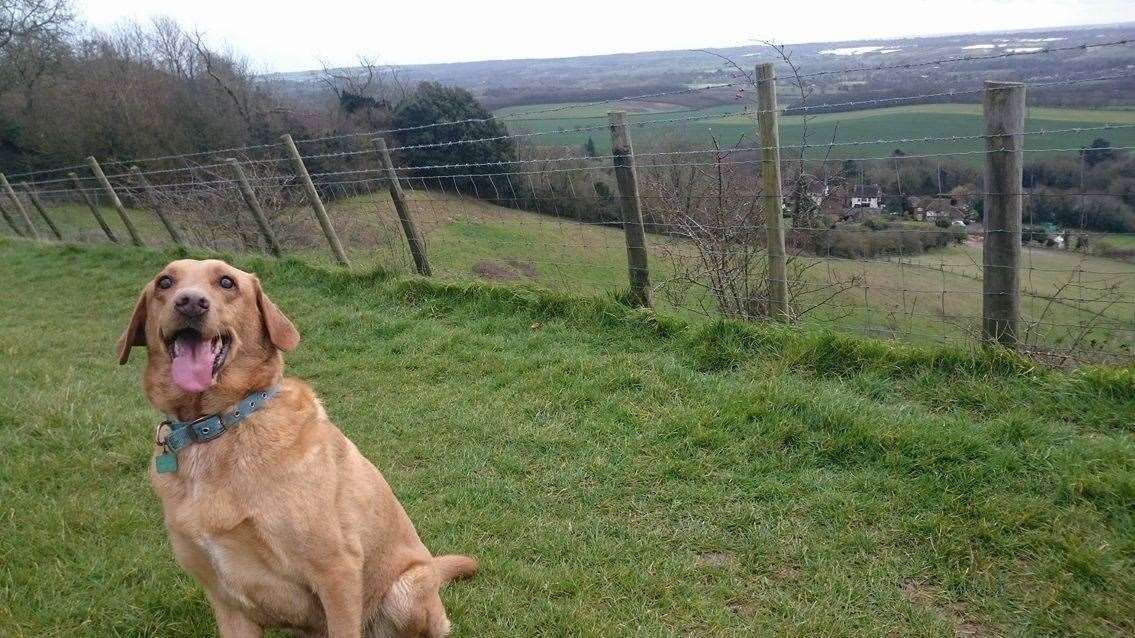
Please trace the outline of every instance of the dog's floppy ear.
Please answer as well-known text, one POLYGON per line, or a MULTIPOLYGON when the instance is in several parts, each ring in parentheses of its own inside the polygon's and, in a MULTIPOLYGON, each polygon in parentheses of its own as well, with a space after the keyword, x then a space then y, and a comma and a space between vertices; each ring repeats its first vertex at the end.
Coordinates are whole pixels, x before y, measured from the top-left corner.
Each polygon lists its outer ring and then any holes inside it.
POLYGON ((117 341, 117 349, 118 363, 122 365, 128 362, 130 349, 134 346, 146 346, 145 326, 147 318, 147 312, 150 290, 150 283, 142 291, 138 298, 128 326, 117 341))
POLYGON ((295 348, 300 340, 300 335, 291 320, 286 316, 279 309, 263 291, 259 280, 255 279, 256 302, 269 339, 273 346, 282 351, 289 351, 295 348))

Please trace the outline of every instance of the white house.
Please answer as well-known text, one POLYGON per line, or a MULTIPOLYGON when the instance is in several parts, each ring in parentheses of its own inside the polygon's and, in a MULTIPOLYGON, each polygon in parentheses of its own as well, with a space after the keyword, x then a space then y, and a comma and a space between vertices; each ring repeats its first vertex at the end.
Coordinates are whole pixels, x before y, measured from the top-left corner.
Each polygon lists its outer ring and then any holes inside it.
POLYGON ((877 209, 881 207, 883 196, 882 189, 877 185, 858 185, 853 188, 850 197, 850 208, 868 208, 877 209))

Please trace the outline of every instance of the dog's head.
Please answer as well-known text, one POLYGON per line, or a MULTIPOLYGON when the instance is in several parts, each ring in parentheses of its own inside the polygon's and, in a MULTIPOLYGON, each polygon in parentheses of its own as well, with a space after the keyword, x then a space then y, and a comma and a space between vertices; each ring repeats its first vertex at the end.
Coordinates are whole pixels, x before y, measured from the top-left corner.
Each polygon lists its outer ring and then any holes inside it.
POLYGON ((148 396, 157 407, 171 411, 188 403, 200 404, 202 396, 214 395, 226 401, 277 382, 282 370, 281 351, 292 350, 301 338, 292 323, 264 293, 255 275, 239 270, 220 260, 185 260, 170 262, 142 290, 129 323, 117 344, 119 364, 125 364, 134 345, 147 347, 148 361, 144 384, 148 396))

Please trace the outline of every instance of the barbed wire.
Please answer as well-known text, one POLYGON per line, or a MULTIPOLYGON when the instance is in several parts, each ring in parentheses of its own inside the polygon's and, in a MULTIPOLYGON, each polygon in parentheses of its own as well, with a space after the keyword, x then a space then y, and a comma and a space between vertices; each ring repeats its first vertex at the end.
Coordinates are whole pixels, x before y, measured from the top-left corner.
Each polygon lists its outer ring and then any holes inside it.
MULTIPOLYGON (((417 150, 429 148, 440 148, 465 144, 497 141, 512 138, 523 138, 599 131, 607 129, 607 124, 554 130, 526 132, 506 135, 390 147, 389 151, 410 150, 417 150)), ((923 100, 935 98, 977 94, 986 91, 985 87, 979 88, 885 98, 876 98, 818 105, 807 105, 780 109, 781 113, 829 108, 875 105, 879 104, 923 100)), ((675 118, 667 118, 651 120, 628 121, 626 126, 638 128, 667 124, 673 124, 714 119, 724 119, 745 115, 759 115, 758 111, 744 110, 721 113, 712 113, 675 118)), ((1116 74, 1038 83, 1026 83, 1031 87, 1041 87, 1062 86, 1135 77, 1135 73, 1116 74)))
MULTIPOLYGON (((814 144, 781 144, 779 148, 818 148, 941 142, 958 142, 1003 137, 999 135, 976 134, 972 135, 902 138, 860 140, 814 144)), ((615 155, 589 155, 546 158, 504 160, 481 162, 458 163, 395 167, 395 171, 413 171, 548 162, 585 161, 604 161, 613 159, 615 155)), ((636 152, 635 157, 695 155, 707 154, 728 155, 740 152, 752 152, 762 150, 759 146, 664 151, 636 152)), ((1109 124, 1096 126, 1024 131, 1021 135, 1049 135, 1135 128, 1135 124, 1109 124)), ((329 157, 337 154, 326 154, 313 157, 329 157)), ((841 161, 845 158, 833 158, 841 161)))
MULTIPOLYGON (((783 143, 780 148, 816 148, 944 142, 950 143, 986 139, 999 136, 977 134, 970 135, 862 140, 796 145, 783 143)), ((591 156, 573 156, 558 158, 504 160, 475 163, 461 163, 396 167, 395 171, 413 171, 467 167, 519 164, 530 162, 596 161, 614 159, 612 154, 591 156)), ((1021 134, 1031 136, 1103 131, 1135 128, 1135 124, 1106 124, 1097 126, 1025 131, 1021 134)), ((739 152, 759 151, 761 147, 734 147, 727 149, 700 149, 636 153, 637 157, 709 154, 729 154, 739 152)), ((225 162, 164 169, 141 171, 142 176, 149 176, 196 171, 228 167, 225 162)), ((377 153, 376 149, 355 150, 306 155, 302 156, 304 160, 344 157, 377 153)), ((274 164, 290 162, 290 158, 245 159, 244 164, 274 164)), ((133 171, 107 175, 108 179, 135 178, 133 171)), ((34 182, 39 185, 70 182, 70 178, 59 178, 34 182)), ((98 181, 94 176, 80 177, 80 181, 98 181)))
MULTIPOLYGON (((983 87, 969 90, 956 90, 925 94, 787 107, 780 111, 784 113, 912 101, 975 94, 984 91, 983 87)), ((512 137, 528 137, 604 130, 605 125, 548 131, 541 131, 395 147, 390 151, 443 147, 461 144, 502 140, 512 137)), ((197 157, 242 151, 281 147, 282 143, 266 143, 231 147, 206 151, 146 157, 124 160, 105 160, 104 165, 123 165, 197 157)), ((409 131, 448 125, 489 121, 497 118, 489 117, 453 121, 324 137, 295 140, 297 144, 409 131)), ((756 112, 745 109, 740 111, 704 114, 677 118, 627 122, 629 126, 638 127, 732 117, 756 112)), ((1135 77, 1131 72, 1111 75, 1043 82, 1029 82, 1030 88, 1041 88, 1135 77)), ((10 179, 84 168, 84 163, 69 166, 10 174, 10 179)), ((641 99, 661 94, 646 94, 597 102, 594 104, 641 99)), ((1091 46, 1112 46, 1129 44, 1129 39, 1091 46)), ((675 112, 692 112, 721 107, 711 106, 675 112)), ((545 110, 549 112, 570 108, 566 105, 545 110)), ((52 180, 38 180, 46 183, 64 181, 65 177, 52 180)), ((685 89, 672 94, 692 92, 703 89, 685 89)), ((358 154, 370 151, 341 152, 342 155, 358 154)), ((991 59, 1009 56, 985 56, 991 59)), ((340 155, 328 153, 327 157, 340 155)), ((968 57, 972 60, 981 58, 968 57)))
MULTIPOLYGON (((785 229, 791 261, 817 276, 787 275, 777 281, 791 286, 804 312, 817 308, 817 319, 847 329, 858 323, 865 334, 948 338, 973 334, 978 317, 966 311, 979 298, 1013 293, 982 291, 982 278, 1002 267, 1021 271, 1022 325, 1027 348, 1064 343, 1072 353, 1106 350, 1112 355, 1130 357, 1135 333, 1135 297, 1127 282, 1135 271, 1092 251, 1122 251, 1135 233, 1110 233, 1085 229, 1090 197, 1126 199, 1124 192, 1110 192, 1083 180, 1077 192, 1026 189, 1014 194, 966 190, 965 200, 992 195, 1075 197, 1081 228, 1062 221, 1065 230, 1026 225, 1023 231, 960 226, 952 219, 970 219, 972 211, 965 206, 934 212, 937 224, 909 210, 893 222, 881 208, 845 210, 851 184, 836 184, 837 214, 794 220, 802 225, 785 229), (1025 245, 1020 264, 987 263, 980 242, 1020 231, 1025 245), (1039 247, 1059 241, 1063 249, 1039 247)), ((579 268, 622 268, 622 219, 617 207, 621 195, 597 189, 610 178, 593 179, 588 172, 613 170, 614 154, 579 155, 566 151, 566 156, 397 166, 405 204, 423 215, 426 241, 454 243, 435 270, 449 276, 490 276, 493 263, 515 261, 548 270, 567 282, 579 268), (464 224, 509 224, 509 232, 465 233, 464 224)), ((127 187, 122 194, 133 209, 170 212, 198 243, 239 242, 245 249, 261 241, 240 227, 243 203, 225 162, 206 160, 203 164, 138 172, 157 178, 148 187, 127 187), (224 224, 234 239, 220 239, 211 224, 224 224)), ((370 161, 377 148, 330 150, 302 155, 302 160, 330 160, 361 156, 358 162, 320 162, 311 166, 331 168, 310 174, 338 224, 357 249, 370 241, 394 241, 390 258, 408 260, 386 191, 388 176, 370 161)), ((908 194, 899 167, 902 160, 996 156, 1006 150, 952 147, 1003 136, 974 134, 849 140, 779 145, 783 148, 865 148, 857 157, 803 158, 802 162, 894 162, 897 187, 875 188, 881 198, 901 197, 907 209, 934 197, 949 197, 924 183, 908 194), (945 151, 875 155, 872 146, 942 144, 945 151)), ((673 216, 671 196, 658 190, 639 193, 650 245, 660 250, 662 263, 698 250, 699 233, 710 238, 729 235, 753 238, 754 245, 728 243, 711 247, 712 259, 747 259, 760 250, 766 228, 761 216, 697 220, 696 229, 673 216)), ((251 171, 246 180, 271 200, 270 215, 287 230, 288 241, 311 249, 318 236, 305 238, 284 220, 289 216, 308 226, 315 222, 302 212, 307 198, 296 175, 269 167, 293 160, 287 156, 242 159, 242 166, 267 166, 262 172, 251 171)), ((660 150, 636 153, 635 167, 657 181, 657 170, 755 165, 763 160, 738 154, 760 151, 760 146, 660 150)), ((1135 124, 1107 123, 1097 125, 1027 130, 1018 133, 1040 144, 1021 153, 1078 153, 1082 170, 1093 148, 1075 147, 1057 136, 1135 128, 1135 124)), ((694 121, 755 115, 750 108, 731 113, 715 108, 668 112, 629 122, 628 127, 672 126, 694 121)), ((75 191, 93 194, 99 208, 108 202, 89 176, 77 188, 41 188, 71 179, 45 179, 31 184, 50 206, 75 201, 75 191)), ((601 130, 605 124, 391 148, 400 150, 601 130)), ((801 107, 811 109, 873 105, 978 93, 985 88, 801 107)), ((683 309, 728 314, 724 307, 715 307, 711 285, 702 281, 685 301, 668 301, 683 309)), ((768 197, 745 170, 730 195, 746 206, 757 206, 768 197)), ((1040 88, 1128 78, 1135 74, 1117 73, 1029 84, 1040 88)), ((698 191, 682 194, 682 202, 696 212, 710 210, 718 194, 698 191)), ((680 273, 670 262, 655 289, 663 292, 680 273)), ((106 175, 111 182, 137 179, 133 169, 106 175)), ((746 292, 748 303, 768 303, 760 289, 746 292)), ((1130 151, 1135 146, 1121 145, 1097 150, 1111 152, 1130 151)), ((160 158, 183 159, 207 155, 201 153, 160 158)), ((162 228, 155 224, 146 231, 152 236, 162 228)), ((214 156, 239 149, 206 152, 214 156)))
MULTIPOLYGON (((121 160, 112 159, 100 161, 100 165, 126 165, 156 161, 162 161, 228 153, 278 147, 282 147, 283 143, 265 143, 231 147, 213 150, 156 156, 121 160)), ((25 177, 40 174, 88 168, 88 164, 84 163, 59 168, 45 169, 8 175, 9 178, 25 177)))
MULTIPOLYGON (((853 281, 848 279, 850 290, 863 292, 863 305, 846 303, 855 296, 849 292, 843 292, 842 301, 824 303, 820 309, 821 315, 814 315, 812 320, 844 326, 849 319, 842 314, 865 312, 862 330, 869 334, 885 334, 911 338, 921 335, 944 339, 968 337, 949 322, 977 322, 977 317, 959 312, 957 305, 949 305, 949 311, 916 310, 918 300, 974 297, 985 296, 981 289, 961 288, 952 280, 940 287, 915 284, 895 284, 872 273, 871 278, 853 281), (904 324, 917 320, 918 325, 940 322, 933 333, 904 324), (910 295, 911 300, 902 302, 901 311, 898 298, 910 295), (892 325, 887 322, 901 320, 899 324, 892 325)), ((1104 307, 1128 308, 1135 304, 1133 300, 1126 298, 1109 301, 1079 300, 1053 302, 1051 291, 1029 288, 1022 291, 1022 295, 1032 303, 1062 303, 1061 317, 1096 313, 1104 307)), ((813 255, 804 254, 793 257, 822 264, 844 264, 852 270, 856 264, 895 264, 932 271, 939 268, 935 262, 919 262, 919 257, 890 257, 883 255, 868 259, 819 254, 813 255)), ((544 227, 564 229, 566 223, 609 228, 613 231, 608 237, 612 248, 620 247, 619 222, 582 222, 567 218, 536 217, 517 217, 508 223, 533 224, 544 227)), ((1023 318, 1022 323, 1034 330, 1049 329, 1075 332, 1084 329, 1085 322, 1059 318, 1023 318)), ((469 240, 470 250, 487 258, 499 256, 501 249, 516 247, 516 239, 503 238, 499 240, 490 238, 489 242, 469 240)), ((1112 335, 1128 335, 1135 332, 1135 325, 1123 318, 1109 315, 1098 320, 1098 331, 1112 335)), ((953 272, 953 268, 975 272, 987 266, 976 260, 971 262, 948 263, 942 262, 943 276, 959 277, 978 282, 980 277, 964 272, 953 272)), ((808 299, 824 297, 830 290, 830 284, 815 280, 799 287, 800 303, 809 303, 808 299)), ((565 254, 557 258, 549 257, 522 260, 527 265, 557 269, 571 265, 571 258, 565 254)), ((590 241, 558 241, 553 245, 562 249, 594 250, 598 244, 594 239, 590 241)), ((1123 277, 1130 275, 1130 271, 1106 271, 1089 268, 1077 268, 1084 275, 1123 277)), ((1076 288, 1081 291, 1110 291, 1109 280, 1100 278, 1099 283, 1083 282, 1076 288)), ((1069 269, 1034 265, 1029 272, 1068 273, 1069 269)), ((810 232, 867 233, 868 229, 814 229, 810 232)), ((408 200, 416 206, 439 205, 438 199, 420 200, 412 195, 408 200)), ((915 231, 919 229, 886 229, 872 233, 884 235, 915 231)), ((438 269, 440 273, 450 276, 463 274, 449 266, 438 269)), ((654 241, 682 241, 683 237, 663 235, 654 241)), ((458 200, 441 200, 441 205, 448 211, 458 200)), ((662 230, 677 228, 675 224, 659 224, 662 230)), ((708 225, 708 230, 728 228, 724 226, 708 225)), ((752 224, 751 229, 763 230, 763 226, 752 224)), ((512 211, 514 215, 525 215, 524 211, 512 211)), ((341 194, 349 193, 351 189, 340 189, 341 194)), ((452 238, 448 241, 467 241, 461 238, 452 238)), ((984 233, 975 233, 969 237, 980 237, 984 233)), ((1072 348, 1080 354, 1084 354, 1083 349, 1072 348)), ((738 230, 734 224, 729 230, 738 230)))
MULTIPOLYGON (((1005 152, 1000 150, 976 150, 918 154, 904 154, 900 155, 835 158, 839 161, 857 161, 906 160, 930 158, 954 157, 993 154, 1005 152)), ((451 178, 468 178, 493 176, 539 174, 551 172, 572 172, 582 170, 611 170, 610 166, 592 166, 587 167, 552 168, 527 171, 513 171, 490 173, 482 173, 446 174, 440 177, 451 178)), ((661 168, 678 167, 758 164, 764 160, 755 158, 751 159, 725 160, 711 163, 700 162, 650 163, 635 163, 636 168, 661 168)), ((381 172, 380 169, 354 169, 354 170, 313 173, 311 177, 371 172, 381 172)), ((1084 147, 1075 148, 1055 148, 1021 149, 1025 152, 1081 152, 1084 147)), ((1112 150, 1129 150, 1135 148, 1135 146, 1113 146, 1108 148, 1112 150)))

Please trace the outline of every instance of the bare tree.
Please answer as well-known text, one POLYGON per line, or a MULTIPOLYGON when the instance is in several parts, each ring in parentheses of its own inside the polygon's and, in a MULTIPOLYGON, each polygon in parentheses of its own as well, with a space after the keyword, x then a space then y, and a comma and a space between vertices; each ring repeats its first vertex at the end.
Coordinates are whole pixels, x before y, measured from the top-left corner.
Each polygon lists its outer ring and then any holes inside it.
POLYGON ((339 113, 347 118, 358 115, 367 127, 376 128, 382 125, 396 106, 406 98, 407 92, 395 67, 382 65, 370 56, 358 55, 357 66, 346 68, 331 68, 324 62, 320 81, 334 95, 339 113))
POLYGON ((206 73, 227 96, 246 125, 250 129, 254 126, 253 99, 250 83, 241 81, 247 79, 248 75, 233 56, 217 56, 204 42, 201 32, 196 32, 189 39, 204 67, 206 73))
POLYGON ((736 166, 725 162, 733 151, 717 149, 708 165, 655 167, 642 172, 648 212, 668 235, 685 241, 667 244, 663 252, 672 265, 673 277, 656 285, 657 290, 677 306, 687 306, 692 295, 701 304, 710 299, 720 314, 747 319, 765 316, 767 293, 762 283, 767 273, 763 219, 758 197, 748 196, 747 190, 756 188, 755 181, 736 170, 736 166))
MULTIPOLYGON (((697 304, 699 312, 752 320, 770 317, 768 282, 767 239, 760 186, 756 178, 731 159, 739 153, 740 139, 733 148, 721 149, 715 138, 711 161, 701 165, 675 165, 649 168, 641 173, 647 209, 657 228, 666 235, 681 240, 663 244, 660 250, 671 266, 672 277, 657 284, 656 291, 680 308, 697 304)), ((858 283, 855 278, 840 278, 830 271, 825 278, 816 269, 820 262, 806 258, 797 251, 788 259, 789 301, 796 319, 806 315, 858 283)))
POLYGON ((66 39, 75 21, 69 0, 4 0, 0 5, 0 95, 17 86, 23 89, 25 111, 34 109, 33 89, 49 71, 58 67, 67 50, 66 39))
MULTIPOLYGON (((657 285, 658 292, 680 306, 686 306, 693 298, 712 305, 720 315, 756 320, 770 316, 768 281, 767 239, 760 184, 750 169, 740 169, 753 163, 731 159, 740 155, 741 137, 732 148, 722 149, 715 138, 711 160, 704 164, 653 167, 643 172, 648 214, 665 234, 684 240, 667 244, 664 250, 675 276, 657 285)), ((856 278, 840 278, 830 269, 825 277, 818 273, 818 260, 804 258, 801 252, 808 242, 790 241, 789 246, 795 249, 788 262, 788 286, 793 315, 798 318, 818 308, 857 284, 856 278)), ((823 207, 824 199, 835 195, 830 185, 838 180, 838 174, 823 170, 814 174, 806 171, 807 126, 805 122, 799 153, 789 174, 787 212, 812 227, 812 220, 823 207)), ((784 48, 772 45, 791 70, 803 104, 811 93, 784 48)), ((726 61, 751 89, 750 94, 756 93, 756 78, 731 59, 715 52, 707 52, 726 61)))
POLYGON ((50 34, 64 35, 74 20, 74 15, 70 0, 6 0, 0 4, 0 50, 5 49, 15 41, 23 38, 38 37, 50 34))

